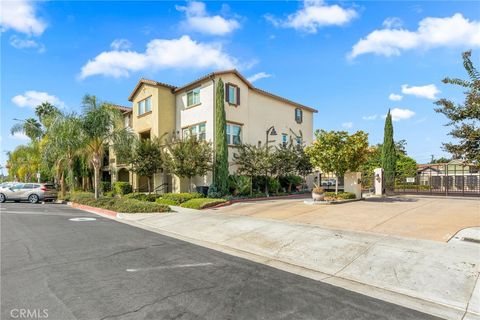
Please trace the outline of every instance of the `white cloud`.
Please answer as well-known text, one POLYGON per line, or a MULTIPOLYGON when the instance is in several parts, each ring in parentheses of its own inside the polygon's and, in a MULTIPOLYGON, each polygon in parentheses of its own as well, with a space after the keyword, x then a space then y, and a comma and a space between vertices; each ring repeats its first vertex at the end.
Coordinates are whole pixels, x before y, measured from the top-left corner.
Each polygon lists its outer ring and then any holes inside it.
POLYGON ((129 49, 132 45, 130 41, 126 39, 115 39, 110 45, 113 50, 124 50, 129 49))
POLYGON ((343 124, 342 122, 342 127, 345 128, 349 129, 353 127, 353 122, 344 122, 343 124))
POLYGON ((121 51, 115 50, 102 52, 93 59, 88 61, 81 69, 80 79, 84 79, 90 76, 97 75, 111 76, 116 78, 129 76, 131 72, 145 70, 174 68, 195 69, 206 68, 225 69, 239 67, 239 61, 225 52, 220 44, 208 43, 201 43, 193 40, 188 36, 185 35, 177 39, 155 39, 149 42, 145 51, 140 53, 135 51, 121 51))
POLYGON ((17 132, 15 133, 10 135, 10 138, 17 140, 21 140, 24 141, 29 140, 31 139, 22 132, 17 132))
POLYGON ((393 121, 398 121, 408 119, 414 116, 415 114, 416 113, 408 109, 394 108, 390 110, 391 116, 393 121))
POLYGON ((51 95, 46 92, 42 92, 30 90, 31 91, 27 91, 22 95, 16 95, 10 100, 15 104, 20 107, 28 107, 35 108, 39 105, 44 102, 48 102, 58 107, 63 107, 65 106, 64 102, 57 97, 53 95, 51 95))
POLYGON ((358 15, 354 9, 346 9, 336 5, 328 5, 320 0, 305 0, 302 8, 295 12, 289 15, 284 20, 276 18, 271 15, 267 15, 264 17, 276 27, 292 28, 310 33, 316 33, 319 28, 324 26, 339 25, 343 25, 349 22, 358 15))
POLYGON ((39 43, 34 40, 30 39, 22 39, 20 38, 15 35, 13 35, 10 39, 10 43, 14 48, 21 49, 38 49, 38 52, 41 53, 45 52, 45 47, 43 44, 39 43))
POLYGON ((397 28, 401 28, 403 26, 403 22, 400 18, 396 17, 388 17, 388 18, 384 20, 382 24, 384 28, 391 29, 397 28))
POLYGON ((36 11, 32 1, 23 0, 9 1, 4 1, 2 0, 0 4, 1 8, 0 13, 0 25, 2 32, 10 29, 30 35, 40 35, 43 33, 47 26, 45 22, 36 16, 36 11))
POLYGON ((395 101, 399 101, 403 99, 403 96, 402 96, 398 94, 391 93, 388 98, 389 98, 389 100, 395 101))
POLYGON ((177 11, 185 12, 186 20, 182 24, 191 30, 207 34, 216 35, 224 35, 232 32, 240 27, 240 25, 238 21, 234 19, 227 19, 218 15, 211 16, 207 14, 205 3, 195 1, 191 1, 185 6, 176 6, 177 11))
POLYGON ((405 84, 401 86, 402 90, 402 93, 408 95, 413 95, 419 97, 421 97, 433 100, 436 99, 436 94, 440 93, 441 91, 433 84, 431 84, 423 86, 409 86, 405 84))
POLYGON ((254 82, 261 79, 266 78, 268 78, 272 76, 272 75, 265 72, 259 72, 261 73, 257 73, 247 78, 248 81, 253 83, 254 82))
POLYGON ((364 120, 373 120, 377 119, 378 116, 375 114, 374 115, 364 116, 361 118, 364 120))
POLYGON ((391 56, 400 55, 402 51, 416 49, 421 49, 425 50, 438 47, 480 47, 480 21, 471 21, 465 18, 459 12, 450 17, 440 18, 428 17, 420 20, 418 29, 414 31, 410 31, 405 29, 397 29, 387 28, 375 30, 359 41, 354 46, 348 56, 350 58, 354 58, 362 54, 372 53, 378 55, 391 56))

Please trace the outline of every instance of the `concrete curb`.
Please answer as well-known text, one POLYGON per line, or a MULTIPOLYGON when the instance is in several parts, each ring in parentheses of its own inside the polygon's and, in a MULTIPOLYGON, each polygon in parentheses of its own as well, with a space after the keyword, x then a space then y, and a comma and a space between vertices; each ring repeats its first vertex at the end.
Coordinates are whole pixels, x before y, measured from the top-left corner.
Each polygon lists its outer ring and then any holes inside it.
POLYGON ((73 208, 74 208, 86 211, 104 216, 109 216, 115 218, 117 218, 118 213, 114 211, 99 208, 86 205, 79 204, 74 202, 68 202, 67 204, 73 208))

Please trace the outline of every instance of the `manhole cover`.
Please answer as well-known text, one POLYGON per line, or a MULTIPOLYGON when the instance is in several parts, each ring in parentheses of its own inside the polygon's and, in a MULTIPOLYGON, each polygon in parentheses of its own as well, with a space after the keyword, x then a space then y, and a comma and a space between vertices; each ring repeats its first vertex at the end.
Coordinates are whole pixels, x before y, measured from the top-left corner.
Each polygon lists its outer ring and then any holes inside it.
POLYGON ((81 217, 77 218, 72 218, 68 220, 73 221, 80 222, 85 221, 93 221, 97 219, 95 218, 84 217, 81 217))

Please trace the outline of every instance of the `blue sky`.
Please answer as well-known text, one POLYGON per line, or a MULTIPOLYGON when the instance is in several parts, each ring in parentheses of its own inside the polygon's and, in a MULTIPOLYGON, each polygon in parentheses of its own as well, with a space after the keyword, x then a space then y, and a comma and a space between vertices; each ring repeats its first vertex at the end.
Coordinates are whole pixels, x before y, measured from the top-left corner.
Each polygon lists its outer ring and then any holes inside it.
POLYGON ((33 116, 35 104, 41 100, 48 100, 67 110, 79 111, 82 95, 89 93, 116 104, 129 105, 127 98, 139 78, 143 77, 176 85, 184 84, 214 70, 235 67, 248 78, 257 75, 254 84, 261 88, 318 109, 314 122, 314 129, 368 131, 371 145, 383 139, 383 117, 389 108, 395 110, 395 140, 407 139, 407 153, 420 162, 428 161, 431 155, 442 157, 441 142, 449 141, 445 117, 433 111, 435 98, 446 97, 461 101, 463 91, 442 84, 441 79, 446 76, 466 77, 461 62, 461 52, 472 48, 474 62, 478 65, 480 44, 480 6, 477 2, 391 1, 328 2, 316 1, 203 2, 95 1, 22 1, 2 2, 1 37, 1 164, 5 161, 5 152, 26 141, 21 135, 11 137, 9 130, 16 118, 22 119, 33 116))

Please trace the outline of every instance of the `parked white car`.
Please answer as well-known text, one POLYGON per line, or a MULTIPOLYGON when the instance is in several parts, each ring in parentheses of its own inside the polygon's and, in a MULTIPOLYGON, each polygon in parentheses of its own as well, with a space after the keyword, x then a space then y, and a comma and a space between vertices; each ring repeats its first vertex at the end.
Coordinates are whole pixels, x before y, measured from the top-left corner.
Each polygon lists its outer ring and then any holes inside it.
POLYGON ((28 201, 31 203, 38 203, 39 201, 56 200, 58 192, 53 184, 43 183, 7 183, 7 184, 0 186, 0 203, 7 201, 28 201))

